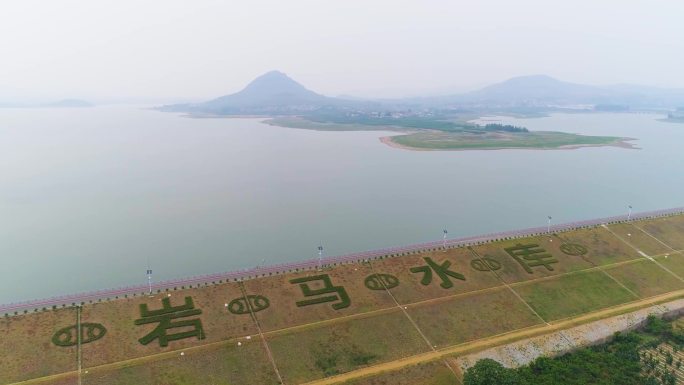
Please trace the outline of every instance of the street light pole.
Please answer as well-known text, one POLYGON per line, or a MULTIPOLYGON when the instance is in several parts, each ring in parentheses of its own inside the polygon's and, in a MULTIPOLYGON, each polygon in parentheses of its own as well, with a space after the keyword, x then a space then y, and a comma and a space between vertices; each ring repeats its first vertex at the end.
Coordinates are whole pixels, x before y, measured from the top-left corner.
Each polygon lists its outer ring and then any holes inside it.
POLYGON ((550 233, 551 222, 552 218, 551 216, 548 216, 547 231, 547 233, 550 233))
POLYGON ((80 303, 76 306, 77 314, 77 349, 78 371, 78 385, 82 385, 82 331, 81 316, 82 306, 80 303))
POLYGON ((446 240, 448 232, 447 229, 444 229, 443 232, 443 247, 446 252, 446 240))
POLYGON ((318 263, 318 270, 321 271, 322 269, 322 259, 323 247, 324 246, 320 245, 318 247, 318 254, 319 258, 318 263))
POLYGON ((148 286, 148 294, 151 295, 152 295, 152 287, 151 283, 152 279, 152 270, 148 268, 147 272, 148 286))
POLYGON ((628 221, 632 220, 631 219, 632 211, 632 207, 630 204, 628 207, 628 221))
POLYGON ((146 273, 148 282, 148 295, 152 296, 152 287, 151 283, 152 279, 152 270, 150 266, 150 260, 148 255, 147 262, 147 269, 146 273))

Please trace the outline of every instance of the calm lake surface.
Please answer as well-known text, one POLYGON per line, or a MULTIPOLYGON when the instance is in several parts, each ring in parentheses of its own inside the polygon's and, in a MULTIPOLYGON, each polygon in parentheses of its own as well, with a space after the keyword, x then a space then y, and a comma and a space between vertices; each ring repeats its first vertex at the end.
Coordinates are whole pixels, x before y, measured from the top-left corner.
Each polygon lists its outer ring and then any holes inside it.
POLYGON ((658 122, 659 115, 627 114, 561 114, 535 119, 502 118, 502 122, 543 130, 634 137, 641 151, 607 147, 557 151, 517 150, 450 152, 418 152, 390 148, 377 141, 383 132, 322 132, 267 126, 258 119, 192 119, 172 114, 127 107, 100 107, 88 109, 0 109, 0 303, 146 282, 145 272, 149 262, 158 280, 251 267, 256 265, 314 258, 320 241, 329 255, 440 239, 446 227, 451 238, 546 224, 548 214, 557 223, 626 213, 629 204, 639 211, 683 206, 684 125, 658 122))

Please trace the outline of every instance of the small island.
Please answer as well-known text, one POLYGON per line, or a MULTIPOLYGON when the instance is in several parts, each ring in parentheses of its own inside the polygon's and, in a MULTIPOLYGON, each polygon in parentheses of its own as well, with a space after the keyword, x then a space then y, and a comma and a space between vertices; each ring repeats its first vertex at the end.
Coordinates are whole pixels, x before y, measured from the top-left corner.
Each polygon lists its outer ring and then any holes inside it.
POLYGON ((382 117, 378 118, 360 117, 337 117, 328 115, 325 119, 319 117, 279 117, 266 120, 265 123, 278 126, 325 131, 397 131, 398 135, 379 138, 381 142, 395 148, 410 150, 488 150, 511 149, 575 149, 585 147, 608 146, 627 148, 635 148, 629 141, 634 139, 608 136, 592 136, 550 131, 530 131, 525 128, 511 125, 494 124, 478 125, 469 122, 456 120, 441 120, 437 118, 418 118, 382 117))

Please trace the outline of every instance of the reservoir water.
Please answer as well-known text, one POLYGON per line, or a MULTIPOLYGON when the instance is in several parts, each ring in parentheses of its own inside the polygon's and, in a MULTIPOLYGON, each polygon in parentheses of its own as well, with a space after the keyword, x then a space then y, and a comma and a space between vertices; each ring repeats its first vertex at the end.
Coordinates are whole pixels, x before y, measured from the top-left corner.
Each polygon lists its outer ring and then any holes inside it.
POLYGON ((316 257, 319 243, 329 255, 440 239, 445 227, 451 238, 546 224, 547 215, 557 223, 626 213, 628 204, 641 211, 684 206, 684 124, 658 122, 660 115, 634 114, 557 114, 544 118, 526 119, 502 118, 502 122, 542 130, 634 137, 640 150, 607 147, 557 151, 515 150, 447 152, 399 150, 378 142, 384 132, 323 132, 268 126, 255 119, 195 119, 133 107, 100 107, 81 109, 0 109, 0 303, 134 284, 145 284, 148 265, 153 269, 155 281, 316 257))

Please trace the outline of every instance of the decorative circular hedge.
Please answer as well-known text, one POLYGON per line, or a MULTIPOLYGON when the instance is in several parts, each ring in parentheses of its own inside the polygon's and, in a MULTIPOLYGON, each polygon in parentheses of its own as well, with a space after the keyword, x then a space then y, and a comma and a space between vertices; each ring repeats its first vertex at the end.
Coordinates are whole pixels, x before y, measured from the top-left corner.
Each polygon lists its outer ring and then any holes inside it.
POLYGON ((501 269, 502 266, 500 262, 490 257, 484 257, 479 259, 475 259, 471 261, 471 267, 478 271, 493 271, 501 269))
POLYGON ((580 244, 572 243, 565 243, 560 246, 560 249, 564 254, 574 256, 578 256, 585 255, 588 251, 587 247, 584 246, 580 244))
POLYGON ((364 283, 367 288, 371 290, 385 290, 385 288, 390 289, 395 287, 399 285, 399 279, 395 276, 388 274, 381 273, 377 273, 366 277, 364 283))
MULTIPOLYGON (((57 346, 66 347, 74 346, 78 344, 78 325, 71 325, 73 326, 66 327, 57 331, 52 338, 52 342, 57 346)), ((96 323, 81 323, 81 334, 82 332, 81 344, 89 343, 98 340, 104 336, 107 330, 102 324, 96 323)))
POLYGON ((250 314, 250 306, 252 311, 256 313, 269 307, 270 303, 269 299, 264 296, 260 295, 248 295, 245 297, 241 297, 234 299, 230 302, 228 306, 228 310, 233 314, 239 315, 246 314, 250 314))

